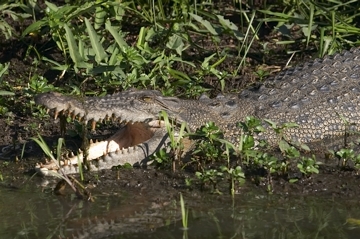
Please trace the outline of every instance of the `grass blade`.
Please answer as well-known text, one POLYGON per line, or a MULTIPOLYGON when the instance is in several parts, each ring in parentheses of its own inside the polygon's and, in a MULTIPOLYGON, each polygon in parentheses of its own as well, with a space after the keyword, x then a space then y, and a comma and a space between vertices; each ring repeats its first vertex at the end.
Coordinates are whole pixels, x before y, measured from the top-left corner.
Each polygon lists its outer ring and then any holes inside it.
POLYGON ((128 44, 125 41, 115 28, 111 26, 111 25, 108 21, 105 25, 106 28, 111 34, 114 38, 118 45, 122 50, 129 48, 128 44))
POLYGON ((85 18, 85 22, 89 35, 91 43, 92 46, 95 53, 95 59, 97 63, 99 63, 104 59, 108 56, 107 55, 105 52, 105 51, 100 42, 99 36, 96 33, 94 29, 91 24, 87 18, 85 18))
POLYGON ((86 68, 86 67, 82 58, 79 52, 79 50, 74 38, 73 34, 71 30, 66 23, 64 26, 66 33, 66 39, 68 44, 70 56, 72 59, 76 67, 86 68))

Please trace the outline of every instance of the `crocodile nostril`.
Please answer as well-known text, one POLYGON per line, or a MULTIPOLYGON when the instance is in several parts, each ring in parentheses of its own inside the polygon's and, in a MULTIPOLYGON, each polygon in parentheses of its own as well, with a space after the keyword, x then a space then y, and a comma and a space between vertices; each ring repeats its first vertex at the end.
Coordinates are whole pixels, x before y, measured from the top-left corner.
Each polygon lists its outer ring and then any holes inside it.
POLYGON ((224 112, 219 115, 223 118, 228 118, 232 115, 228 112, 224 112))
POLYGON ((221 104, 218 102, 212 102, 214 103, 210 103, 209 106, 213 108, 219 107, 221 104))
POLYGON ((231 101, 227 101, 225 104, 227 107, 232 108, 236 108, 237 107, 237 103, 233 100, 229 100, 231 101))

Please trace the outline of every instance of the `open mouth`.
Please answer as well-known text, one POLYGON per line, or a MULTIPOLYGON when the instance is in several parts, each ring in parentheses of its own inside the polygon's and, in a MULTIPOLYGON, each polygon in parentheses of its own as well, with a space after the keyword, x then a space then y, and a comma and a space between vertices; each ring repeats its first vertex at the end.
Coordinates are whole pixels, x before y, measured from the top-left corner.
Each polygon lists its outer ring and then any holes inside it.
POLYGON ((90 170, 110 169, 114 166, 126 164, 137 165, 147 165, 150 161, 149 156, 165 145, 168 140, 168 136, 164 121, 156 119, 156 109, 152 108, 153 98, 159 94, 158 92, 128 91, 106 97, 92 97, 78 98, 64 95, 54 92, 43 93, 35 96, 35 103, 44 106, 48 111, 52 111, 55 118, 59 116, 71 118, 86 123, 90 123, 93 129, 97 122, 110 119, 118 121, 126 121, 124 126, 115 134, 106 140, 95 142, 90 141, 90 145, 85 152, 79 151, 76 155, 72 154, 59 162, 52 160, 43 164, 38 164, 35 169, 43 175, 48 175, 48 171, 56 172, 61 171, 67 174, 72 173, 78 173, 82 162, 86 159, 90 170))
POLYGON ((164 126, 164 122, 159 120, 154 120, 148 123, 138 122, 132 123, 128 123, 116 133, 107 140, 114 143, 116 148, 108 148, 106 153, 115 151, 120 149, 127 148, 138 145, 150 139, 154 136, 155 131, 164 126))
MULTIPOLYGON (((57 172, 60 168, 78 166, 82 163, 85 156, 87 161, 96 161, 95 165, 99 168, 95 170, 104 169, 108 169, 114 166, 126 163, 132 164, 137 163, 136 160, 140 161, 146 158, 153 153, 152 144, 156 146, 162 141, 166 134, 165 124, 164 121, 158 120, 153 120, 149 122, 140 122, 128 123, 112 136, 106 140, 95 142, 90 141, 90 145, 84 154, 80 149, 77 155, 71 154, 72 155, 59 162, 50 161, 43 164, 37 164, 35 168, 41 175, 49 175, 50 172, 57 172), (108 162, 104 165, 102 165, 103 162, 108 162)), ((76 167, 76 171, 79 169, 76 167)))

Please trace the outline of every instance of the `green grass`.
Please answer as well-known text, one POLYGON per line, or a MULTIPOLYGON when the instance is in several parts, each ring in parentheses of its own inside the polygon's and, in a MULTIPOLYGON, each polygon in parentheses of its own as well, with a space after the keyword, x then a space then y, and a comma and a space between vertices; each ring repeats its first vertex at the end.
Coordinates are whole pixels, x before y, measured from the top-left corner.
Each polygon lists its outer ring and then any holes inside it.
MULTIPOLYGON (((279 1, 274 5, 265 4, 258 10, 246 11, 235 2, 226 15, 212 1, 196 2, 182 0, 178 1, 123 1, 119 2, 107 1, 96 2, 78 1, 60 6, 45 1, 46 9, 41 9, 36 4, 23 6, 20 1, 8 1, 4 8, 12 9, 12 15, 24 15, 35 20, 21 34, 22 39, 30 36, 43 37, 48 43, 55 42, 51 50, 60 52, 63 57, 59 60, 52 59, 41 53, 41 48, 35 44, 30 44, 28 48, 28 56, 32 55, 38 63, 43 63, 58 71, 61 76, 67 75, 62 81, 59 90, 70 91, 75 94, 102 95, 115 90, 125 90, 132 87, 160 89, 166 96, 175 94, 187 97, 197 97, 201 94, 210 90, 218 90, 223 91, 229 88, 230 79, 237 76, 243 69, 249 67, 247 60, 254 45, 263 59, 270 58, 272 53, 278 48, 289 53, 316 49, 318 57, 357 44, 360 31, 356 26, 358 3, 353 1, 344 2, 331 1, 294 1, 293 5, 286 1, 279 1), (280 37, 271 37, 270 41, 260 35, 271 24, 274 35, 279 32, 280 37), (234 67, 230 69, 222 66, 226 62, 233 62, 234 67), (213 79, 211 85, 204 84, 208 78, 213 79), (233 46, 229 46, 228 39, 232 41, 233 46), (21 8, 13 8, 14 4, 21 8)), ((42 88, 33 88, 33 94, 50 90, 53 86, 47 87, 45 83, 42 88)))
POLYGON ((180 163, 182 155, 184 151, 184 147, 183 146, 182 141, 185 136, 185 131, 190 132, 185 122, 182 122, 180 129, 177 129, 177 126, 173 124, 172 120, 170 120, 166 112, 162 111, 159 116, 164 121, 167 132, 169 136, 169 142, 170 140, 169 147, 171 151, 167 152, 168 149, 161 149, 153 155, 154 160, 160 165, 164 166, 165 165, 172 165, 172 171, 175 172, 176 170, 176 163, 180 163))
POLYGON ((181 193, 180 194, 180 205, 181 209, 182 225, 182 230, 187 231, 189 228, 188 221, 188 217, 189 213, 188 208, 186 208, 185 202, 181 193))
POLYGON ((310 2, 306 1, 297 1, 291 5, 284 1, 274 5, 266 5, 258 11, 243 11, 234 4, 230 17, 244 20, 232 22, 211 2, 205 3, 191 2, 183 1, 124 1, 115 3, 111 1, 96 2, 77 1, 78 4, 59 6, 46 2, 47 9, 43 18, 37 20, 22 32, 22 37, 41 31, 47 30, 63 57, 63 62, 57 62, 40 55, 38 60, 48 63, 53 69, 62 70, 77 80, 68 83, 74 93, 79 93, 78 83, 82 84, 87 77, 93 77, 92 87, 95 92, 85 86, 79 90, 87 94, 103 94, 116 88, 125 89, 132 87, 149 87, 162 90, 166 94, 179 93, 187 97, 196 97, 209 89, 203 86, 204 78, 212 76, 223 91, 226 87, 227 78, 237 75, 247 65, 245 60, 253 44, 262 46, 263 54, 271 54, 273 42, 269 42, 259 36, 259 32, 267 24, 274 24, 274 32, 282 33, 282 37, 273 39, 277 45, 286 45, 284 50, 295 51, 317 48, 319 56, 336 51, 357 43, 357 36, 360 32, 355 26, 358 15, 356 11, 358 3, 351 1, 346 3, 321 1, 310 2), (226 70, 217 69, 226 60, 234 61, 238 68, 226 70), (224 47, 223 38, 233 39, 235 48, 224 47), (200 59, 190 60, 192 50, 198 51, 200 59), (129 42, 127 36, 134 36, 136 41, 129 42), (134 29, 127 29, 126 25, 136 25, 134 29), (202 46, 201 41, 208 41, 208 45, 202 46), (229 54, 230 50, 235 52, 229 54))

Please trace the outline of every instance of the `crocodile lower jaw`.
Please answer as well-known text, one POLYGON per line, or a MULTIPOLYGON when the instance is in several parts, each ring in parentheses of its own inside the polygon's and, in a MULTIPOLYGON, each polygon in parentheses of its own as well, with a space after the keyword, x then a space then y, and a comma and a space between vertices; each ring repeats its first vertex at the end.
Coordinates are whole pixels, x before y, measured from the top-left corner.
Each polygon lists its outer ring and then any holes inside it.
POLYGON ((148 157, 166 142, 167 138, 167 135, 164 122, 159 120, 154 120, 148 123, 137 122, 135 123, 129 123, 108 139, 103 141, 93 143, 91 142, 86 154, 80 151, 77 155, 73 155, 59 162, 52 160, 43 164, 37 164, 35 170, 40 174, 44 176, 55 175, 61 170, 66 174, 79 172, 79 166, 83 161, 85 156, 90 165, 90 169, 95 171, 103 169, 109 169, 114 166, 121 165, 128 163, 132 165, 140 164, 141 165, 148 164, 148 157))

